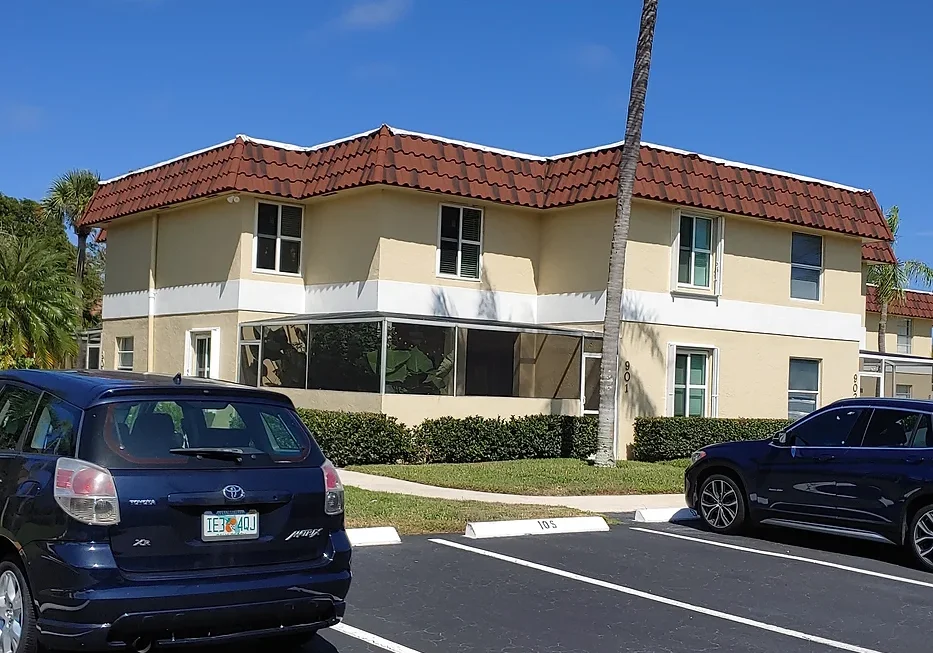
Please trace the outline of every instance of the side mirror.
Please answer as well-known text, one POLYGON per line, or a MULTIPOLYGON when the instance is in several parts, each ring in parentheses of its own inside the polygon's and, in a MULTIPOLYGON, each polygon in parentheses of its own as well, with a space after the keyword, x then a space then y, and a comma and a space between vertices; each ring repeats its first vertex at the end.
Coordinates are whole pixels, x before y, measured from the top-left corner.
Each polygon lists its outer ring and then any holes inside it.
POLYGON ((788 434, 782 430, 775 433, 772 437, 772 442, 777 445, 784 446, 788 445, 789 438, 788 434))

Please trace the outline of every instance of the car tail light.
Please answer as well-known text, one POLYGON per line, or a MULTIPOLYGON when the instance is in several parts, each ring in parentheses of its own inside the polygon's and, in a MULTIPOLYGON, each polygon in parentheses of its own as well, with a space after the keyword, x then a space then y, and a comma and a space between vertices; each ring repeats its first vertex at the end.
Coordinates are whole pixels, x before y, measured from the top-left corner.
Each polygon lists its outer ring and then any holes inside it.
POLYGON ((65 513, 76 520, 86 524, 110 526, 118 524, 120 520, 119 503, 114 480, 109 470, 81 460, 66 458, 59 458, 56 464, 54 494, 55 500, 65 513))
POLYGON ((344 509, 344 490, 337 471, 330 461, 325 461, 322 466, 325 482, 325 492, 324 509, 326 514, 331 515, 337 515, 343 513, 344 509))

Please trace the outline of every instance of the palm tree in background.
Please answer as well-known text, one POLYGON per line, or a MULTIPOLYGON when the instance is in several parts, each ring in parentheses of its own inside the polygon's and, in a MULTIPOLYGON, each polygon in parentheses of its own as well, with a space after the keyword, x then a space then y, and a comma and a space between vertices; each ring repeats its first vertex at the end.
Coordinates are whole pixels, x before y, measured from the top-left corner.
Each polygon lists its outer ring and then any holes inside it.
POLYGON ((76 354, 77 346, 74 335, 79 322, 79 300, 75 291, 75 281, 69 270, 71 258, 66 250, 54 248, 45 238, 34 236, 18 238, 4 235, 0 240, 0 364, 2 368, 36 366, 50 368, 62 363, 66 356, 76 354))
POLYGON ((55 180, 49 189, 47 197, 43 201, 43 207, 48 217, 64 222, 75 232, 77 239, 77 259, 75 271, 76 291, 80 292, 86 265, 88 240, 93 228, 79 224, 99 183, 99 175, 89 170, 74 169, 64 174, 55 180))
POLYGON ((658 0, 644 0, 636 49, 626 128, 619 169, 619 186, 609 261, 604 325, 603 352, 600 371, 597 466, 612 466, 614 455, 615 410, 616 404, 625 254, 630 223, 631 207, 636 169, 640 154, 641 135, 658 4, 658 0))
MULTIPOLYGON (((878 352, 885 353, 885 343, 889 305, 903 301, 908 285, 912 282, 919 282, 927 286, 933 286, 933 269, 922 261, 912 260, 897 260, 892 264, 878 264, 870 266, 867 276, 867 282, 876 286, 876 296, 881 309, 878 332, 878 352)), ((892 206, 886 215, 887 221, 896 244, 899 228, 899 210, 897 206, 892 206)))

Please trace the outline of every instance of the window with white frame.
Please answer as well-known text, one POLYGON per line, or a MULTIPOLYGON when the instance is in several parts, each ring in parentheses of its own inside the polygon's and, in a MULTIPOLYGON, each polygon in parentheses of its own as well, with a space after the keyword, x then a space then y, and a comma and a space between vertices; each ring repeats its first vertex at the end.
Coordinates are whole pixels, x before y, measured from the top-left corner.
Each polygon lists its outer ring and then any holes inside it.
POLYGON ((475 208, 451 205, 441 205, 439 221, 439 239, 437 253, 437 275, 474 280, 480 279, 482 244, 483 210, 475 208))
POLYGON ((300 274, 303 216, 303 208, 299 206, 258 202, 257 211, 255 249, 255 257, 254 261, 256 270, 292 274, 300 274))
POLYGON ((792 298, 815 301, 819 301, 821 297, 821 281, 823 265, 823 237, 808 234, 794 232, 792 236, 791 269, 791 281, 790 294, 792 298))
POLYGON ((903 399, 912 399, 912 386, 905 384, 896 384, 895 389, 895 397, 903 399))
POLYGON ((702 417, 707 416, 707 409, 709 398, 709 382, 710 378, 709 367, 709 353, 704 351, 694 351, 677 348, 674 368, 673 411, 673 416, 702 417))
POLYGON ((819 404, 820 360, 791 358, 789 365, 788 403, 788 416, 790 420, 795 420, 816 410, 819 404))
POLYGON ((219 338, 220 332, 219 328, 190 330, 186 336, 185 375, 203 378, 219 378, 219 338))
POLYGON ((714 231, 715 223, 713 219, 699 216, 681 215, 680 220, 679 254, 677 280, 679 285, 683 285, 704 288, 712 288, 714 257, 714 231))
POLYGON ((910 319, 902 319, 897 321, 897 353, 906 354, 911 354, 911 337, 912 325, 910 319))
POLYGON ((99 342, 88 344, 86 354, 85 369, 92 370, 96 370, 100 368, 100 356, 101 346, 99 342))
POLYGON ((134 366, 134 336, 116 337, 116 369, 122 371, 132 371, 134 366))

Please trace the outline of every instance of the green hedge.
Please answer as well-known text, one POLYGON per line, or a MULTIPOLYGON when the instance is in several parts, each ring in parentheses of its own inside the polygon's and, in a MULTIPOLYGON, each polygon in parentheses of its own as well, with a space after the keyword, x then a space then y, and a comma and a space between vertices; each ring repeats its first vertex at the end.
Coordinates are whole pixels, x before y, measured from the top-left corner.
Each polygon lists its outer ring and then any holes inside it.
POLYGON ((596 417, 536 415, 506 419, 474 417, 429 419, 411 430, 394 418, 374 413, 352 413, 299 409, 299 415, 312 432, 326 455, 338 466, 371 464, 416 463, 452 463, 541 458, 573 457, 584 459, 596 452, 596 417))
POLYGON ((694 451, 711 444, 733 441, 763 439, 771 436, 789 423, 786 419, 709 418, 685 417, 644 417, 635 419, 635 431, 632 455, 635 460, 650 462, 676 459, 690 456, 694 451))

